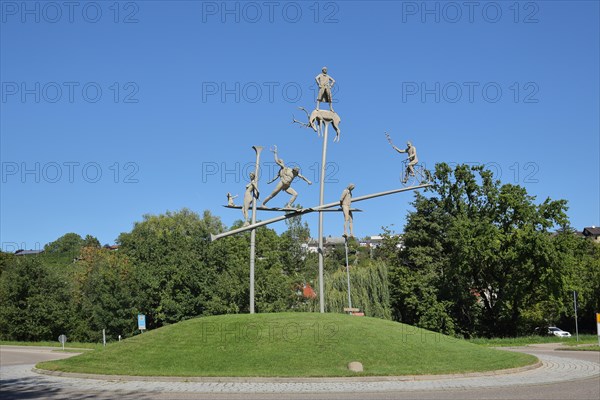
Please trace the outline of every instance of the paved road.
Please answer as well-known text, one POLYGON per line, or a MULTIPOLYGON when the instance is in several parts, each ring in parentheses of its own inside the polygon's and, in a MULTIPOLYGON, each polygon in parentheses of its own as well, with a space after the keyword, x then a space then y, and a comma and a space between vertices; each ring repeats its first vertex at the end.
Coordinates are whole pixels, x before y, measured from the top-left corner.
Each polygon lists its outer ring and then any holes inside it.
POLYGON ((22 365, 33 364, 44 361, 68 358, 79 353, 67 353, 57 352, 61 348, 53 347, 38 347, 16 346, 0 346, 0 367, 4 367, 14 365, 22 365))
POLYGON ((537 355, 543 362, 542 368, 505 375, 466 377, 447 379, 405 380, 332 379, 321 381, 272 382, 268 381, 228 382, 198 382, 124 381, 74 378, 40 375, 32 372, 33 363, 52 358, 65 358, 71 354, 53 353, 46 349, 19 348, 0 346, 0 399, 115 399, 245 399, 434 399, 438 400, 477 399, 539 399, 550 400, 579 399, 584 400, 600 398, 600 352, 589 352, 555 351, 547 346, 513 349, 537 355))

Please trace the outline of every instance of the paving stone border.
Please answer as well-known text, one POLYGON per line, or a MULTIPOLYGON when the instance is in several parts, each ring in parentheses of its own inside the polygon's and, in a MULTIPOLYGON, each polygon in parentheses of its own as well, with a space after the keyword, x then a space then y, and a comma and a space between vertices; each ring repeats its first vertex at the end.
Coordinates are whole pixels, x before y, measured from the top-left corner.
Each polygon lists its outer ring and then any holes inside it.
POLYGON ((0 369, 0 381, 7 381, 27 387, 45 387, 56 389, 87 391, 129 391, 149 393, 315 393, 336 392, 340 393, 357 392, 426 391, 499 387, 545 384, 600 377, 600 363, 593 362, 544 354, 534 354, 540 359, 541 365, 536 368, 496 371, 492 373, 485 373, 419 377, 364 377, 342 378, 304 378, 300 379, 274 378, 239 378, 223 380, 199 381, 188 378, 184 381, 159 381, 155 378, 142 380, 125 380, 103 376, 103 379, 59 376, 55 375, 38 374, 32 371, 33 365, 8 366, 0 369))
POLYGON ((220 383, 267 383, 271 382, 300 383, 308 383, 323 382, 332 383, 357 382, 408 381, 418 381, 492 376, 509 374, 523 372, 542 367, 543 363, 539 360, 535 363, 522 367, 481 372, 454 374, 422 375, 382 376, 333 377, 307 377, 303 378, 291 377, 176 377, 154 376, 132 376, 74 373, 39 369, 34 367, 32 371, 39 374, 54 376, 73 378, 118 381, 175 382, 197 382, 220 383))

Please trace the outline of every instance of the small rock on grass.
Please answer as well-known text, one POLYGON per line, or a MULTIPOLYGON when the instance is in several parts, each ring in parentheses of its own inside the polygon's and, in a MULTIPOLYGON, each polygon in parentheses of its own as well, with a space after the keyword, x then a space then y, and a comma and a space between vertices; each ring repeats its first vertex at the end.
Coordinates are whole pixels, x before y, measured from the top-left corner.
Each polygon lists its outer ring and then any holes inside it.
POLYGON ((356 362, 351 362, 348 364, 348 368, 350 371, 357 372, 363 372, 363 367, 362 363, 355 361, 356 362))

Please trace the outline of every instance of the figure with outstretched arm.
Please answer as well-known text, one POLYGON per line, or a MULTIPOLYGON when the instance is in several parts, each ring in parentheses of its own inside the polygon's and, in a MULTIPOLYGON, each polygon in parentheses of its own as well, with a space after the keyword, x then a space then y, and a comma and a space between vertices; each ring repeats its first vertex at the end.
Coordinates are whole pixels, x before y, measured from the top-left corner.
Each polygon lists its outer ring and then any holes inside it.
POLYGON ((228 206, 232 207, 235 206, 234 201, 234 199, 238 197, 238 195, 232 196, 234 195, 230 195, 232 194, 228 192, 227 194, 228 206))
POLYGON ((277 176, 268 183, 274 182, 278 177, 280 180, 274 190, 263 202, 262 205, 265 206, 267 202, 276 196, 279 192, 284 191, 292 196, 284 208, 290 208, 296 199, 298 194, 291 186, 294 179, 298 177, 306 182, 311 186, 312 182, 300 174, 300 170, 298 167, 290 168, 285 165, 284 160, 278 157, 277 147, 275 146, 270 150, 274 153, 275 161, 280 167, 280 169, 277 176))
POLYGON ((246 186, 243 203, 242 210, 244 221, 244 225, 248 225, 249 223, 248 211, 252 205, 252 201, 259 198, 259 192, 258 190, 256 176, 254 172, 249 173, 250 181, 246 186))
POLYGON ((351 209, 352 191, 355 187, 355 185, 351 183, 346 187, 342 193, 340 200, 340 205, 342 209, 344 217, 344 236, 347 237, 347 228, 349 225, 350 236, 354 238, 353 231, 353 215, 351 209))
POLYGON ((387 132, 386 136, 390 144, 397 152, 402 153, 406 153, 408 157, 408 164, 406 168, 405 175, 403 181, 405 184, 408 180, 409 176, 415 176, 415 172, 414 167, 418 162, 416 147, 414 147, 410 141, 407 141, 407 149, 401 149, 395 146, 392 142, 391 138, 387 132))

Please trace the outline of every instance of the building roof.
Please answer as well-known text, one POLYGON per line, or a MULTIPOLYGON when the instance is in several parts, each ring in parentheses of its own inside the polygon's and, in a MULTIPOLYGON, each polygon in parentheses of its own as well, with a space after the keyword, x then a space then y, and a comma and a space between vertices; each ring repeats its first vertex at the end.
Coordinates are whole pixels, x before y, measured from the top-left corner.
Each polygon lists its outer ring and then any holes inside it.
POLYGON ((590 227, 585 227, 583 231, 583 234, 586 236, 600 236, 600 227, 597 227, 594 226, 590 227))
POLYGON ((39 254, 43 252, 45 250, 38 249, 40 250, 24 250, 20 249, 22 250, 17 250, 14 254, 18 256, 31 255, 39 254))
POLYGON ((304 298, 306 298, 313 299, 317 297, 316 293, 310 285, 311 284, 304 284, 303 286, 302 293, 304 298))

